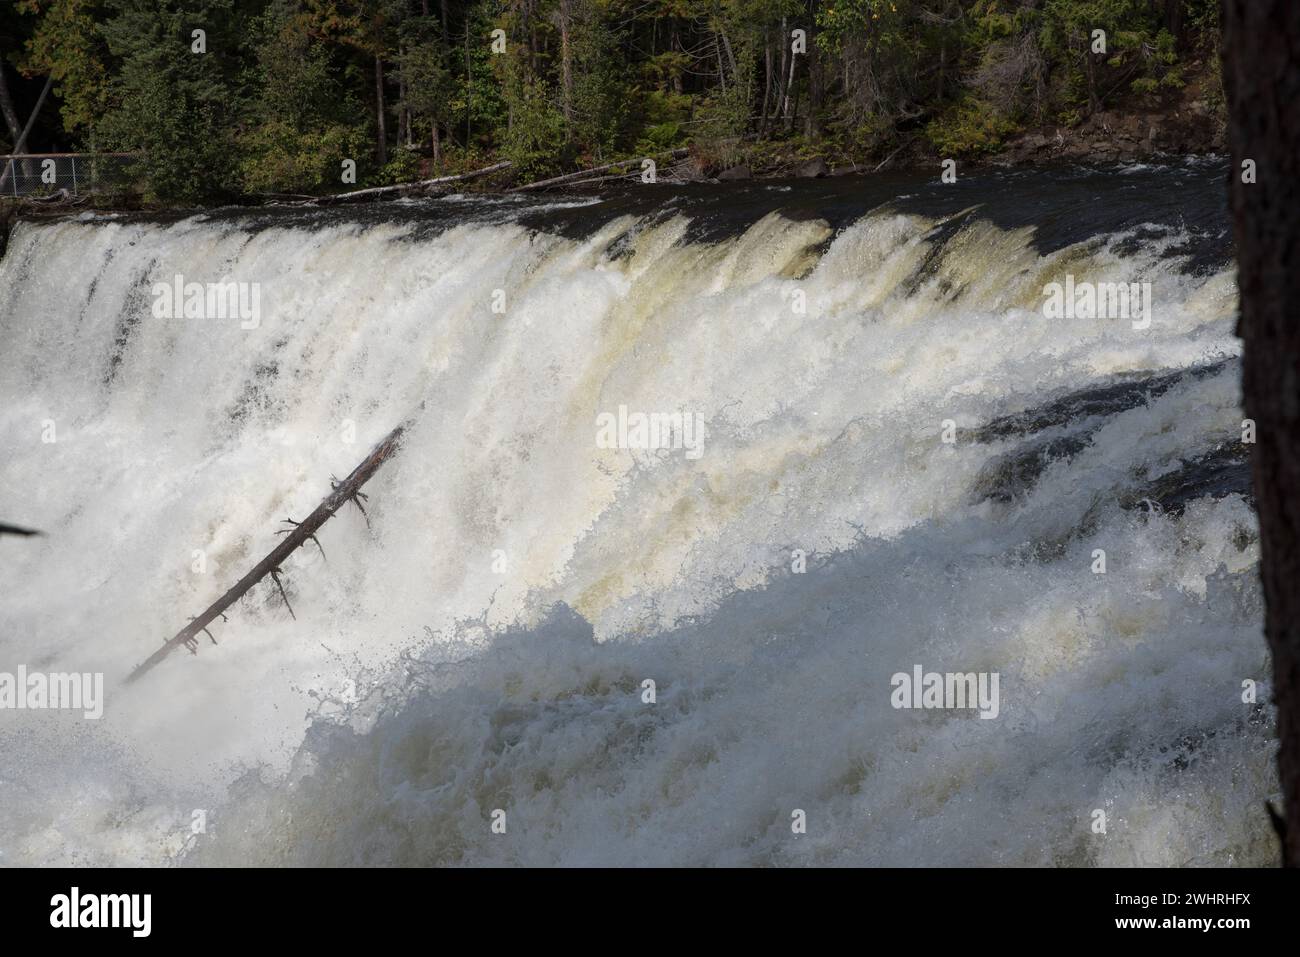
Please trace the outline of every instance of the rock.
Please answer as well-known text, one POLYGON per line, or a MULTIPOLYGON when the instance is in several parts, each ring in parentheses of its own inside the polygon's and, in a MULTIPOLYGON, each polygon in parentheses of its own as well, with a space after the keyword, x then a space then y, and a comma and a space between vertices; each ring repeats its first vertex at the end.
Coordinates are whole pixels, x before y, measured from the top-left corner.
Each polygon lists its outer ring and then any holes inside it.
POLYGON ((724 170, 718 174, 717 179, 722 181, 731 180, 746 180, 752 178, 752 173, 749 165, 741 164, 724 170))
POLYGON ((829 172, 826 162, 820 157, 816 157, 800 165, 795 171, 795 176, 803 178, 819 178, 827 176, 829 172))

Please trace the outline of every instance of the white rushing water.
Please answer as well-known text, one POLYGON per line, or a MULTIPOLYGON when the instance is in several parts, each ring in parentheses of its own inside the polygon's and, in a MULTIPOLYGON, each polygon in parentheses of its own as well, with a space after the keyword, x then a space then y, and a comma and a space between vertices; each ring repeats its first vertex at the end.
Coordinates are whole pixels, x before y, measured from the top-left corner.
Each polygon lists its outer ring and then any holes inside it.
POLYGON ((52 711, 0 711, 0 863, 984 864, 1268 864, 1274 851, 1262 804, 1274 792, 1270 715, 1241 701, 1246 678, 1268 699, 1253 512, 1240 494, 1194 497, 1183 510, 1135 505, 1160 478, 1241 437, 1232 273, 1185 275, 1167 240, 1085 242, 1042 256, 1028 232, 974 222, 939 246, 926 219, 882 210, 841 229, 773 214, 717 244, 683 242, 689 217, 619 218, 576 240, 528 229, 504 215, 417 237, 401 222, 258 228, 198 216, 168 224, 107 218, 19 224, 0 267, 0 518, 45 530, 42 539, 0 539, 0 668, 105 673, 106 713, 98 722, 52 711), (294 619, 268 580, 232 609, 193 657, 179 652, 136 685, 124 675, 273 548, 283 518, 301 519, 395 425, 416 412, 402 449, 366 487, 369 522, 350 504, 283 566, 294 619), (1043 317, 1042 288, 1068 271, 1080 280, 1153 282, 1153 323, 1043 317), (1000 674, 1000 712, 894 710, 889 678, 914 667, 1000 674), (707 426, 700 454, 600 447, 596 417, 620 408, 699 415, 707 426), (154 318, 151 286, 185 280, 258 283, 262 320, 154 318), (1059 404, 1075 393, 1196 368, 1111 409, 1059 404), (998 463, 1060 435, 1079 441, 1026 476, 998 463), (1073 408, 1061 421, 1016 415, 1073 408), (191 835, 195 809, 206 811, 206 835, 191 835), (491 832, 493 810, 506 811, 507 833, 491 832), (807 833, 791 833, 794 810, 806 812, 807 833))

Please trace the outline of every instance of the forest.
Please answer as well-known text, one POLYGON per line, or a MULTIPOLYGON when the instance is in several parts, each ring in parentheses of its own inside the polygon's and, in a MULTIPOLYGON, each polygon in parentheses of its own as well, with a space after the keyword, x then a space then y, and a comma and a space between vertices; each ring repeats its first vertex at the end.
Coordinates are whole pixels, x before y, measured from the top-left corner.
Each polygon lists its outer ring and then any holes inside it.
POLYGON ((1219 0, 309 0, 16 0, 0 9, 0 153, 10 153, 36 104, 45 101, 22 152, 137 152, 137 174, 149 200, 167 203, 213 202, 258 194, 339 192, 345 160, 354 161, 356 189, 466 171, 509 160, 509 180, 525 182, 597 165, 688 149, 693 169, 710 175, 743 162, 777 171, 816 157, 841 163, 924 155, 978 158, 998 152, 1009 138, 1027 129, 1076 127, 1105 109, 1156 109, 1188 84, 1189 64, 1206 64, 1214 110, 1223 109, 1217 62, 1219 0))

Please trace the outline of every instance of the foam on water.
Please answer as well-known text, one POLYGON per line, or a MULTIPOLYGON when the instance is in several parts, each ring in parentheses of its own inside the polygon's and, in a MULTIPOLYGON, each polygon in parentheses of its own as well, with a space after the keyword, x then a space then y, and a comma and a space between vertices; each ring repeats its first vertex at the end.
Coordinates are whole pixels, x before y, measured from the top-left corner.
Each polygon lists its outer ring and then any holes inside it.
POLYGON ((109 707, 99 723, 46 713, 0 712, 0 849, 5 863, 554 863, 1219 864, 1268 862, 1273 842, 1261 807, 1273 790, 1268 712, 1241 703, 1241 680, 1266 678, 1253 513, 1240 495, 1198 498, 1181 510, 1127 507, 1156 479, 1240 437, 1232 273, 1186 274, 1176 253, 1182 237, 1117 234, 1039 254, 1030 231, 881 210, 840 231, 815 218, 762 217, 737 236, 706 245, 687 242, 688 216, 616 217, 576 239, 526 228, 502 208, 429 236, 399 223, 257 228, 198 216, 169 224, 105 218, 19 225, 0 268, 0 509, 49 536, 0 546, 0 666, 106 672, 109 707), (415 412, 403 449, 367 486, 369 523, 349 505, 284 566, 295 621, 267 581, 236 606, 195 659, 179 654, 135 687, 123 675, 273 547, 281 518, 301 518, 388 430, 415 412), (1041 434, 977 435, 980 426, 1120 381, 1201 369, 1095 420, 1052 424, 1078 443, 1014 483, 995 466, 1041 434), (889 676, 918 664, 937 671, 998 671, 1001 716, 891 709, 889 676), (1042 287, 1067 271, 1079 281, 1153 282, 1153 324, 1043 318, 1042 287), (149 289, 174 277, 260 283, 262 321, 153 319, 149 289), (618 409, 701 414, 708 425, 702 455, 599 448, 595 417, 618 409), (209 834, 190 838, 192 809, 208 810, 209 834), (488 832, 492 809, 508 810, 508 835, 488 832), (794 808, 808 812, 808 834, 791 835, 794 808), (1108 834, 1090 832, 1095 808, 1108 811, 1108 834), (643 680, 657 682, 657 704, 641 703, 643 680), (794 549, 808 553, 808 572, 791 573, 794 549), (962 440, 939 441, 949 419, 962 440))

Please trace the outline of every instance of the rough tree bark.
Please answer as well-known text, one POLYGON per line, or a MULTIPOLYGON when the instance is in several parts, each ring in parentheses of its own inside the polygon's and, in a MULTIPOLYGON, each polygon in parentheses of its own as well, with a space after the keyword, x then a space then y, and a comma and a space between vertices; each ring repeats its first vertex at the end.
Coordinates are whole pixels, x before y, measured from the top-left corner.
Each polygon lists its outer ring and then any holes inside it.
POLYGON ((1244 342, 1243 387, 1245 414, 1256 422, 1256 442, 1252 451, 1252 470, 1261 537, 1261 575, 1266 605, 1265 633, 1271 651, 1280 743, 1278 761, 1284 808, 1280 824, 1283 865, 1300 867, 1300 220, 1300 42, 1300 5, 1294 0, 1222 0, 1223 69, 1229 109, 1229 139, 1231 147, 1230 203, 1237 250, 1240 302, 1238 333, 1244 342), (1256 163, 1256 183, 1242 183, 1243 161, 1256 163))

